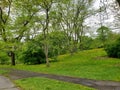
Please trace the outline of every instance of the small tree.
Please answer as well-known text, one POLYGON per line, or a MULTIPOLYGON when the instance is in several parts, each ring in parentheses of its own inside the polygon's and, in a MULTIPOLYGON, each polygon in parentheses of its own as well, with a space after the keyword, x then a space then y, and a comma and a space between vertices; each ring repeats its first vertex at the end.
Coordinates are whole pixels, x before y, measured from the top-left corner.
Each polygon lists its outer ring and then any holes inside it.
POLYGON ((110 29, 109 28, 105 26, 101 26, 101 27, 97 29, 98 37, 98 38, 102 43, 104 47, 105 42, 109 39, 108 38, 110 33, 110 29))

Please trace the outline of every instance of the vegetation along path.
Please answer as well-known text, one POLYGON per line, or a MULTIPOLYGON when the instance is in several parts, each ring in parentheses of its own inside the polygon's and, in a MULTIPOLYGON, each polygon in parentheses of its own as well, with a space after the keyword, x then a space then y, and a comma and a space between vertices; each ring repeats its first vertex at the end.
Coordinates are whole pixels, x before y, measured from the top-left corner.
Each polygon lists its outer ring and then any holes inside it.
POLYGON ((28 71, 21 70, 11 69, 6 69, 4 70, 9 70, 9 74, 8 75, 11 79, 15 80, 24 78, 33 77, 43 77, 51 79, 54 79, 67 82, 78 84, 84 85, 89 87, 96 88, 98 90, 120 90, 120 82, 106 81, 95 80, 80 78, 65 76, 57 75, 49 74, 39 73, 28 71))

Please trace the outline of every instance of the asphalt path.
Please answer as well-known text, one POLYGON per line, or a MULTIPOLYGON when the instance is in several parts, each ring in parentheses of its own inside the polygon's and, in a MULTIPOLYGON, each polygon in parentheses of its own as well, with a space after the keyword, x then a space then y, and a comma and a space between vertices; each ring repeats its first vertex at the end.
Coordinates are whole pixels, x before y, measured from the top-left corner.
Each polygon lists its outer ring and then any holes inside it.
MULTIPOLYGON (((67 76, 58 75, 50 74, 40 73, 28 71, 20 70, 12 69, 8 69, 8 68, 6 69, 2 69, 5 70, 9 70, 9 72, 8 77, 12 80, 16 80, 25 78, 34 77, 42 77, 46 78, 53 79, 61 81, 68 82, 76 84, 78 84, 94 88, 97 90, 120 90, 120 82, 113 81, 97 80, 88 79, 75 77, 67 76)), ((10 80, 2 76, 0 78, 0 90, 17 90, 19 89, 15 87, 15 85, 10 82, 10 80)))
POLYGON ((9 80, 11 79, 6 78, 8 77, 0 76, 0 90, 20 90, 9 80))

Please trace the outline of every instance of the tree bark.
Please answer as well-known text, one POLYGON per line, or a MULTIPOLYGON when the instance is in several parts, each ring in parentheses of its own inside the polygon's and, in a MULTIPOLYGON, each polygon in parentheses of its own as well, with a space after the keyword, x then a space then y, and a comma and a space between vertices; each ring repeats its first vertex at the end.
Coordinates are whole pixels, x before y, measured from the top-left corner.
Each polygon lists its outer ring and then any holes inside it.
POLYGON ((118 3, 120 7, 120 0, 116 0, 118 3))
POLYGON ((46 61, 46 66, 49 67, 50 67, 50 64, 48 58, 48 45, 46 43, 45 47, 45 51, 46 61))
POLYGON ((15 66, 15 54, 12 50, 11 52, 11 65, 14 66, 15 66))

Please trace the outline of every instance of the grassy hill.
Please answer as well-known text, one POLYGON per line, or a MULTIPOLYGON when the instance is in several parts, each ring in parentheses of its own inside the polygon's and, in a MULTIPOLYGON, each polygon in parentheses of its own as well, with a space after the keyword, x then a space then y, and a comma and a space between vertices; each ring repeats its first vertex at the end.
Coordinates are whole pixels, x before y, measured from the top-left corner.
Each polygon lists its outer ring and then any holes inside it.
MULTIPOLYGON (((95 50, 91 50, 81 51, 72 55, 69 54, 63 55, 58 56, 58 62, 52 62, 50 67, 46 67, 46 65, 45 64, 37 65, 25 65, 7 66, 0 66, 0 68, 2 67, 13 68, 17 69, 26 70, 30 71, 47 73, 52 74, 64 75, 77 77, 84 78, 100 80, 107 80, 120 81, 120 59, 112 58, 108 58, 105 51, 102 49, 93 49, 95 50)), ((89 88, 81 85, 71 84, 73 83, 68 83, 60 81, 43 78, 25 78, 27 79, 16 80, 15 83, 19 86, 23 88, 21 89, 28 90, 69 90, 93 90, 95 89, 89 88)), ((1 73, 4 73, 4 71, 1 71, 1 73)))
POLYGON ((93 49, 95 50, 91 50, 81 51, 72 55, 67 54, 65 55, 60 55, 58 58, 58 62, 52 62, 50 67, 46 67, 46 65, 45 64, 37 65, 17 65, 14 67, 9 66, 9 68, 13 68, 32 71, 38 72, 49 73, 61 75, 73 76, 77 77, 93 79, 100 80, 109 80, 120 81, 120 59, 112 58, 108 58, 105 51, 102 49, 93 49))

